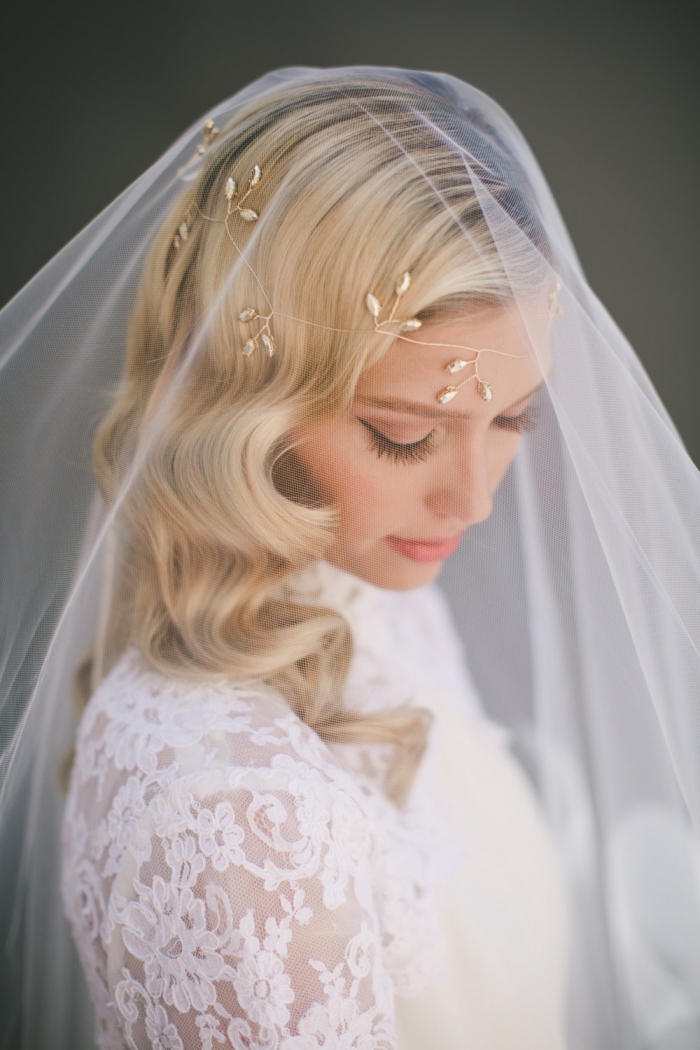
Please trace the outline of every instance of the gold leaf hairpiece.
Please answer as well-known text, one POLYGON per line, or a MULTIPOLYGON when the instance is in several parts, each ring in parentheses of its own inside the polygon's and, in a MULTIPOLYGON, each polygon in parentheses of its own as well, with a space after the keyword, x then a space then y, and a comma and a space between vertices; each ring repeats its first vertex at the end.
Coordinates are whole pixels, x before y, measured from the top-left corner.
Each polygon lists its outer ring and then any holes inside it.
MULTIPOLYGON (((223 224, 227 235, 239 255, 243 258, 242 252, 231 232, 230 221, 237 214, 242 221, 249 223, 258 222, 259 212, 245 205, 249 197, 260 186, 263 176, 262 168, 256 163, 249 176, 247 190, 240 196, 238 183, 233 175, 229 175, 224 184, 224 197, 227 203, 225 216, 223 220, 205 214, 197 207, 198 216, 204 221, 223 224)), ((248 325, 256 321, 260 322, 258 330, 245 341, 242 352, 244 357, 250 358, 261 343, 268 357, 273 357, 276 349, 275 341, 271 328, 273 313, 272 309, 268 314, 261 314, 253 307, 246 307, 239 315, 239 322, 248 325)), ((192 214, 190 209, 179 225, 173 239, 173 248, 178 249, 187 241, 192 225, 192 214)), ((205 124, 205 148, 218 131, 213 125, 206 138, 207 127, 205 124)), ((267 299, 264 290, 260 285, 263 296, 267 299)))
MULTIPOLYGON (((394 300, 387 319, 381 320, 384 307, 373 292, 366 292, 365 306, 373 319, 375 332, 420 345, 457 349, 474 355, 469 361, 459 357, 450 360, 445 366, 445 372, 453 376, 471 365, 473 371, 460 383, 443 387, 436 395, 437 403, 444 404, 450 402, 461 387, 475 379, 477 391, 482 400, 489 401, 493 398, 492 386, 479 374, 479 360, 482 353, 490 353, 508 357, 519 356, 486 348, 476 349, 471 347, 440 343, 427 343, 411 338, 408 334, 422 328, 422 322, 418 317, 400 318, 396 316, 402 298, 411 287, 411 273, 405 270, 398 278, 394 287, 394 300)), ((246 191, 240 196, 238 184, 232 174, 228 176, 224 185, 224 196, 227 202, 226 213, 223 220, 206 215, 197 207, 198 214, 204 221, 223 224, 228 237, 242 259, 243 254, 232 234, 229 223, 236 213, 245 223, 256 223, 260 213, 245 204, 264 178, 261 167, 255 163, 249 178, 246 191)), ((242 353, 247 358, 251 357, 261 342, 268 357, 274 356, 276 347, 270 324, 274 314, 269 300, 257 276, 253 274, 270 308, 270 313, 260 315, 254 307, 247 307, 239 313, 239 321, 246 325, 256 321, 261 322, 258 330, 246 340, 242 353)), ((177 251, 188 240, 192 227, 192 212, 190 208, 180 223, 173 237, 172 245, 177 251)), ((203 130, 204 140, 197 149, 202 155, 220 132, 213 121, 208 121, 203 130)), ((562 311, 557 298, 561 287, 560 282, 549 296, 550 318, 560 316, 562 311)))
MULTIPOLYGON (((368 292, 365 298, 365 305, 373 319, 375 332, 420 345, 455 349, 475 355, 469 360, 458 357, 451 360, 445 365, 444 371, 452 376, 471 366, 473 370, 462 382, 455 385, 449 385, 439 390, 435 396, 438 404, 447 404, 454 398, 461 387, 472 381, 476 381, 478 394, 484 401, 491 401, 493 396, 492 386, 482 378, 479 371, 479 361, 481 354, 488 353, 514 358, 519 356, 487 348, 478 349, 451 344, 426 342, 411 338, 407 333, 418 329, 423 325, 419 318, 399 319, 396 315, 401 297, 408 291, 411 283, 411 274, 407 270, 397 280, 394 290, 394 302, 389 315, 384 322, 380 320, 383 308, 378 298, 372 292, 368 292)), ((557 296, 560 285, 550 296, 550 316, 558 316, 561 312, 558 303, 557 296)))
POLYGON ((238 193, 238 186, 232 175, 227 179, 224 191, 228 204, 226 222, 236 211, 245 222, 256 222, 259 218, 259 213, 251 208, 241 207, 249 196, 258 186, 262 179, 262 170, 256 163, 251 173, 247 190, 243 196, 235 203, 238 193))
POLYGON ((245 324, 249 324, 256 320, 263 323, 256 333, 245 342, 243 350, 243 356, 250 357, 258 347, 258 339, 262 342, 263 347, 269 357, 275 356, 275 341, 270 328, 270 323, 273 315, 272 310, 269 315, 259 315, 254 308, 250 307, 243 310, 239 315, 239 320, 245 324))
POLYGON ((220 133, 218 128, 213 120, 208 120, 205 124, 202 130, 204 141, 197 146, 197 155, 204 155, 211 145, 214 140, 220 133))
POLYGON ((405 271, 398 279, 395 285, 394 293, 395 299, 388 318, 381 322, 380 318, 383 308, 377 297, 371 292, 367 293, 365 300, 366 307, 374 320, 375 331, 385 334, 391 334, 385 327, 394 324, 398 325, 401 332, 418 330, 423 324, 418 318, 399 319, 395 316, 402 296, 408 291, 411 283, 411 277, 409 272, 405 271))

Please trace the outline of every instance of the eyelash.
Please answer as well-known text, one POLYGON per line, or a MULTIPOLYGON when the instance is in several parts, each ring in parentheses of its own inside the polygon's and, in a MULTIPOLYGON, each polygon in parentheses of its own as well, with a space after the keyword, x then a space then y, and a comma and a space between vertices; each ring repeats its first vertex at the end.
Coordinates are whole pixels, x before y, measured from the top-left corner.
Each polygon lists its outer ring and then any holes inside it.
MULTIPOLYGON (((379 458, 385 456, 395 463, 411 464, 425 461, 435 449, 435 434, 433 430, 421 440, 413 443, 404 444, 393 442, 366 421, 359 420, 368 432, 372 449, 379 458)), ((493 421, 500 429, 521 434, 531 431, 536 427, 538 420, 536 410, 530 405, 525 411, 514 417, 499 416, 493 421)))
POLYGON ((395 463, 410 464, 424 461, 434 451, 435 443, 435 435, 433 430, 418 442, 406 444, 397 443, 392 441, 364 420, 359 420, 368 432, 372 449, 379 458, 386 456, 395 463))
POLYGON ((529 432, 536 428, 539 420, 537 411, 533 406, 529 406, 523 412, 514 417, 500 416, 495 418, 494 423, 501 429, 514 432, 521 434, 529 432))

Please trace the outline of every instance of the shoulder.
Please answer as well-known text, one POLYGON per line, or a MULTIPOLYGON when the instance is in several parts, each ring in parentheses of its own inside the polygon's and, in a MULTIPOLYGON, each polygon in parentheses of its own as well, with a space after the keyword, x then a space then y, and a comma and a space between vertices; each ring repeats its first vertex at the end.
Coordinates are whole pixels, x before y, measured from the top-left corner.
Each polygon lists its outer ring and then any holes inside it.
POLYGON ((249 769, 276 771, 278 782, 286 769, 290 775, 301 766, 315 770, 324 781, 348 783, 336 759, 317 734, 294 714, 281 696, 268 689, 228 681, 212 682, 177 679, 156 671, 133 649, 122 658, 96 690, 85 711, 77 736, 75 779, 83 783, 94 778, 98 792, 106 782, 132 775, 163 786, 178 778, 249 769))
MULTIPOLYGON (((129 653, 111 672, 92 697, 80 726, 66 812, 66 853, 74 869, 85 854, 97 860, 102 876, 114 876, 134 866, 138 871, 161 843, 164 860, 180 841, 197 841, 198 863, 204 858, 217 870, 246 867, 242 856, 258 858, 250 872, 267 882, 318 874, 321 855, 335 842, 331 853, 338 858, 340 842, 345 843, 345 868, 353 869, 360 861, 355 843, 367 849, 371 831, 370 802, 314 731, 300 721, 280 697, 268 692, 229 684, 192 683, 171 679, 150 669, 136 653, 129 653), (275 855, 276 876, 269 874, 264 855, 275 855)), ((335 880, 328 877, 328 903, 336 899, 335 880)))
POLYGON ((187 710, 196 708, 205 712, 250 713, 256 705, 278 712, 289 709, 282 697, 269 690, 225 679, 214 681, 186 676, 167 675, 152 667, 137 649, 130 649, 122 657, 97 688, 86 709, 86 716, 92 711, 93 717, 102 712, 115 719, 132 719, 148 710, 155 723, 168 723, 173 717, 180 718, 187 710))
POLYGON ((314 1034, 336 1041, 353 1032, 352 1045, 386 1045, 369 1035, 389 1029, 393 986, 381 962, 381 928, 373 897, 372 874, 377 838, 368 800, 314 732, 274 694, 231 684, 183 683, 155 673, 132 653, 108 676, 93 696, 82 723, 64 825, 63 891, 66 909, 97 1003, 128 1035, 159 1010, 190 1035, 187 1045, 197 1045, 193 1026, 216 1029, 218 1043, 233 1031, 289 1037, 291 1042, 318 1047, 314 1034), (337 1009, 344 986, 342 1017, 337 1009))

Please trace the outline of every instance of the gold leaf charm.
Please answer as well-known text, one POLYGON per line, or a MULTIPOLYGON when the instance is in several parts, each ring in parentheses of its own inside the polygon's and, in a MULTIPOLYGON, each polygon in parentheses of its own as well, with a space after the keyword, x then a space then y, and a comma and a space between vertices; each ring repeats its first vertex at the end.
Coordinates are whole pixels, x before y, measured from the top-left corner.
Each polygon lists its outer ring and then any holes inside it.
POLYGON ((409 289, 411 281, 410 274, 407 270, 399 279, 395 287, 395 292, 397 296, 402 296, 409 289))
POLYGON ((405 321, 401 323, 400 330, 403 331, 414 331, 422 327, 422 322, 417 318, 413 318, 405 321))
POLYGON ((491 387, 488 383, 484 382, 479 382, 478 387, 478 392, 481 397, 486 401, 490 401, 492 398, 492 391, 491 387))
POLYGON ((199 144, 196 149, 197 154, 203 155, 209 147, 214 139, 218 136, 219 130, 212 119, 204 124, 202 131, 204 138, 204 142, 199 144))
POLYGON ((445 371, 450 374, 453 374, 460 371, 470 363, 461 359, 457 359, 448 363, 445 367, 445 371))
POLYGON ((373 317, 377 318, 381 311, 381 305, 376 297, 371 293, 367 293, 365 302, 368 310, 373 317))
POLYGON ((436 401, 441 404, 445 404, 452 400, 457 395, 457 388, 453 386, 447 386, 436 394, 436 401))
POLYGON ((220 133, 218 128, 213 120, 208 120, 205 124, 202 130, 204 136, 207 141, 207 144, 220 133))
POLYGON ((239 320, 242 322, 247 323, 251 321, 257 317, 257 311, 253 308, 245 308, 239 315, 239 320))
POLYGON ((559 302, 558 296, 561 289, 561 282, 557 281, 555 288, 548 296, 550 317, 553 319, 562 316, 564 311, 559 302))
POLYGON ((259 218, 258 213, 251 209, 241 209, 240 214, 242 219, 247 222, 256 222, 259 218))
POLYGON ((274 355, 275 351, 275 346, 273 337, 267 333, 263 331, 261 338, 264 346, 267 353, 270 358, 274 355))
POLYGON ((250 357, 253 353, 256 348, 256 344, 255 340, 251 339, 245 343, 242 353, 246 357, 250 357))
POLYGON ((255 165, 251 173, 250 186, 251 189, 255 188, 260 182, 262 177, 262 173, 260 167, 257 165, 255 165))
POLYGON ((231 177, 229 177, 225 185, 225 193, 226 199, 230 201, 236 195, 237 189, 235 180, 231 177))

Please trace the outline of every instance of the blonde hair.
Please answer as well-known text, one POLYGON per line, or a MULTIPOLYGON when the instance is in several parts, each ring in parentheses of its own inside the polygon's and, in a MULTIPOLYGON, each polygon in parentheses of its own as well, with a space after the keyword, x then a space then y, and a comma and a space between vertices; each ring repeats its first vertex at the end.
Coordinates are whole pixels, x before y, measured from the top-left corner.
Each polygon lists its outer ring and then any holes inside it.
MULTIPOLYGON (((128 645, 136 645, 153 665, 168 674, 263 681, 282 694, 294 711, 326 741, 392 743, 396 751, 385 789, 398 803, 404 799, 424 749, 430 719, 426 711, 403 708, 366 716, 343 709, 342 692, 351 651, 350 629, 338 612, 296 599, 291 584, 294 574, 322 557, 334 535, 335 511, 293 492, 286 480, 293 457, 292 431, 306 421, 339 411, 350 402, 359 374, 387 351, 389 340, 373 332, 363 301, 369 289, 388 302, 397 275, 409 269, 414 280, 401 305, 407 316, 428 317, 442 310, 466 310, 506 301, 510 291, 460 152, 416 118, 412 103, 425 103, 427 88, 401 76, 355 76, 352 97, 320 77, 264 95, 240 111, 208 154, 200 177, 184 193, 163 224, 147 260, 130 329, 123 390, 96 435, 94 458, 99 485, 108 503, 117 497, 149 422, 158 414, 158 425, 120 507, 121 550, 106 625, 97 646, 93 685, 128 645), (238 254, 224 224, 226 179, 245 179, 257 163, 264 169, 254 202, 262 218, 256 225, 231 218, 238 254), (240 351, 249 332, 238 316, 248 306, 268 314, 265 296, 273 306, 277 355, 244 357, 240 351), (191 229, 185 242, 175 249, 172 236, 188 212, 191 229), (362 98, 381 112, 381 123, 369 117, 362 98)), ((455 102, 437 98, 448 119, 456 119, 455 102)))

